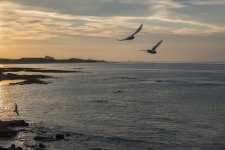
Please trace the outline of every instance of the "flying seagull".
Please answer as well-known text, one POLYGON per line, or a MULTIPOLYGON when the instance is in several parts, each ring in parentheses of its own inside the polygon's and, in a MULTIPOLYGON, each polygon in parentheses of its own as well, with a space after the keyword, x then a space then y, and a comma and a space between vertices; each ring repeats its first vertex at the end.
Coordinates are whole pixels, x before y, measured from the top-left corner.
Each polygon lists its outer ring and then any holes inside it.
POLYGON ((147 51, 148 53, 155 54, 157 53, 156 50, 159 45, 164 41, 162 40, 158 42, 152 49, 142 50, 143 51, 147 51))
POLYGON ((117 40, 119 41, 132 40, 135 38, 135 33, 136 35, 139 31, 140 33, 141 28, 142 30, 143 24, 141 24, 139 28, 132 34, 126 38, 117 40))
POLYGON ((19 117, 19 113, 17 104, 16 102, 14 108, 13 112, 15 112, 19 117))

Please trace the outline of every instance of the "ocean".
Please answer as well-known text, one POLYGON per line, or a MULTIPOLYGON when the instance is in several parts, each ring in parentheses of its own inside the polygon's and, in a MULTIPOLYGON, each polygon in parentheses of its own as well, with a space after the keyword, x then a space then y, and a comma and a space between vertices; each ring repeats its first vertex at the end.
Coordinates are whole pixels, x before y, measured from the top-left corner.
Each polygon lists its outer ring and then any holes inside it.
MULTIPOLYGON (((119 63, 91 63, 55 64, 3 65, 13 67, 26 67, 50 69, 73 70, 81 71, 74 73, 47 73, 54 78, 44 80, 50 82, 48 85, 37 84, 8 86, 8 85, 0 82, 0 120, 23 119, 30 123, 31 130, 42 130, 51 134, 60 132, 70 134, 65 140, 46 142, 42 142, 50 149, 64 150, 83 149, 95 149, 99 148, 113 150, 172 149, 225 149, 225 64, 195 63, 181 63, 131 62, 123 62, 119 63), (16 101, 21 115, 17 116, 10 111, 16 101)), ((15 140, 4 140, 0 141, 0 145, 4 145, 9 146, 13 143, 24 146, 24 143, 32 143, 29 138, 29 134, 20 134, 15 140)), ((36 74, 47 74, 45 73, 33 73, 36 74)))

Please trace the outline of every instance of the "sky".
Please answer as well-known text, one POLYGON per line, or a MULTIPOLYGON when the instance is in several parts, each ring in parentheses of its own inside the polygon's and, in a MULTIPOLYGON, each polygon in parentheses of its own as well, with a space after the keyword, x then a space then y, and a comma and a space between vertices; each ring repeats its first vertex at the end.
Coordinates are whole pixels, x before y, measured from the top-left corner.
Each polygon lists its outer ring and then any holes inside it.
POLYGON ((72 58, 93 59, 113 61, 201 61, 208 62, 212 61, 216 62, 225 60, 225 0, 0 0, 0 58, 40 57, 48 55, 59 59, 66 58, 72 58), (144 25, 140 33, 137 34, 134 40, 121 42, 116 40, 126 37, 138 28, 140 24, 144 25), (157 50, 158 52, 155 56, 139 50, 151 48, 160 40, 165 40, 157 50))

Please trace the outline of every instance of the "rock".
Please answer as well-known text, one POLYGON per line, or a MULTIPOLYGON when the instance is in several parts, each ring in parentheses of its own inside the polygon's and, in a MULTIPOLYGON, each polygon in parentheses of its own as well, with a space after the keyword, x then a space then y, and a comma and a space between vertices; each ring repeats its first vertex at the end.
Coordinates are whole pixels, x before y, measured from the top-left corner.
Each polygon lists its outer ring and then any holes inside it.
POLYGON ((46 148, 46 146, 44 144, 40 143, 39 146, 39 148, 46 148))
POLYGON ((15 144, 11 144, 10 148, 15 149, 16 148, 15 144))
POLYGON ((64 135, 68 137, 72 135, 71 134, 70 132, 63 132, 64 135))
POLYGON ((18 131, 13 129, 7 128, 10 127, 15 127, 28 126, 28 122, 27 124, 24 120, 14 120, 10 121, 0 121, 0 138, 12 138, 17 135, 18 131))
POLYGON ((23 144, 24 146, 30 148, 34 149, 39 146, 37 144, 36 142, 32 140, 33 141, 25 141, 23 144))
POLYGON ((13 120, 11 121, 0 121, 0 128, 9 127, 16 127, 26 126, 30 125, 23 120, 13 120))
POLYGON ((57 133, 56 135, 56 139, 64 139, 64 135, 62 134, 57 133))
POLYGON ((34 140, 39 141, 54 141, 55 139, 53 137, 49 136, 36 136, 35 135, 34 140))
POLYGON ((0 146, 0 150, 8 150, 8 148, 3 148, 5 147, 0 146))
POLYGON ((21 147, 17 147, 16 150, 23 150, 23 148, 21 147))
POLYGON ((119 90, 114 92, 112 93, 122 93, 124 91, 119 90))
POLYGON ((18 131, 12 129, 6 128, 0 128, 0 138, 12 138, 16 136, 18 132, 18 131))

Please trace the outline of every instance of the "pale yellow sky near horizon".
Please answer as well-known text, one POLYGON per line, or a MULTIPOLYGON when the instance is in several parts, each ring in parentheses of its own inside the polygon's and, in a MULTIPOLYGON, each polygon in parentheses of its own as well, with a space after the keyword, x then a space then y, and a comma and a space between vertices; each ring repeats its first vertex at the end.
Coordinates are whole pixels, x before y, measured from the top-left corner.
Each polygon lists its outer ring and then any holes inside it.
POLYGON ((103 2, 102 0, 94 0, 94 2, 89 0, 68 0, 66 4, 58 0, 38 1, 32 0, 28 1, 24 0, 2 0, 0 3, 0 58, 42 57, 48 55, 57 58, 71 58, 98 59, 112 61, 210 61, 225 61, 225 20, 224 11, 225 2, 221 0, 217 0, 213 3, 208 0, 203 1, 195 0, 180 1, 176 0, 142 0, 138 2, 131 0, 107 0, 103 2), (130 41, 119 42, 115 39, 126 37, 135 30, 140 24, 144 24, 143 30, 138 34, 134 40, 130 41), (157 55, 152 55, 139 50, 147 49, 152 47, 161 39, 165 41, 159 46, 157 55))

